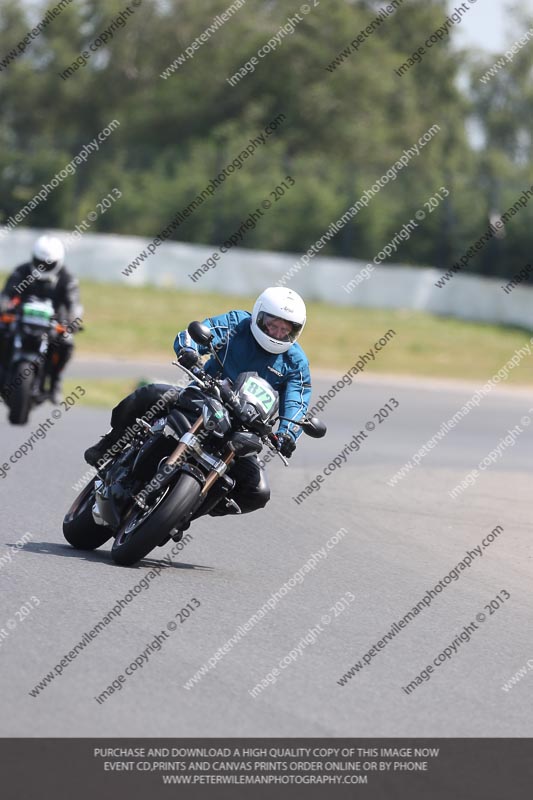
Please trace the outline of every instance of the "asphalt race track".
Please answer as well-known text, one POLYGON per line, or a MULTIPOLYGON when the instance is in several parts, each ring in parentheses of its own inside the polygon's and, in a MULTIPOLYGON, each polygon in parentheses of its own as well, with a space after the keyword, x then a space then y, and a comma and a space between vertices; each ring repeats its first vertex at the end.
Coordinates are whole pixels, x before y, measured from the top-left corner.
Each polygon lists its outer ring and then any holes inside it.
MULTIPOLYGON (((190 528, 191 540, 168 562, 172 542, 132 569, 113 565, 108 546, 89 554, 75 551, 62 539, 61 520, 76 493, 72 487, 86 472, 82 451, 109 427, 107 411, 76 406, 56 420, 51 430, 1 478, 0 584, 3 590, 0 647, 4 688, 0 736, 248 736, 531 737, 531 676, 505 693, 501 685, 533 656, 531 526, 532 429, 527 430, 455 501, 448 494, 533 407, 533 392, 494 390, 401 481, 392 487, 386 481, 468 400, 476 386, 362 378, 332 398, 322 414, 330 429, 322 441, 303 437, 288 469, 276 460, 268 466, 273 498, 265 510, 243 518, 201 520, 190 528), (488 546, 418 614, 367 659, 368 663, 341 687, 337 681, 471 551, 498 526, 502 526, 488 546), (155 566, 162 567, 104 628, 33 698, 29 693, 82 639, 155 566), (294 500, 369 422, 377 423, 345 461, 298 505, 294 500), (404 690, 480 613, 484 617, 468 642, 461 638, 454 652, 408 695, 404 690), (278 598, 247 632, 242 626, 278 591, 278 598), (189 690, 184 685, 211 657, 215 665, 189 690), (380 424, 374 416, 392 397, 399 404, 380 424), (134 672, 122 681, 117 677, 144 652, 134 672), (253 697, 249 692, 270 672, 270 682, 253 697), (99 703, 94 699, 116 680, 115 690, 99 703), (239 640, 213 657, 240 629, 239 640), (484 608, 498 595, 493 612, 484 608), (23 546, 13 547, 27 533, 23 546)), ((6 461, 53 410, 49 405, 35 413, 25 428, 9 427, 2 408, 0 465, 6 461)), ((95 375, 103 366, 77 363, 70 375, 95 375)), ((328 390, 332 380, 315 380, 314 399, 328 390)), ((156 379, 176 373, 154 368, 156 379)))

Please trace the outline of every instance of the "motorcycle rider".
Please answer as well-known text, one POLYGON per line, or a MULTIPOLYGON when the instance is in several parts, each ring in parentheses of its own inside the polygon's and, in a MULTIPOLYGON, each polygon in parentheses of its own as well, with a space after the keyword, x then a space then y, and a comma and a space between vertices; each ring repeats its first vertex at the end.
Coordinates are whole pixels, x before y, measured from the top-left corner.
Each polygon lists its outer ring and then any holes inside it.
MULTIPOLYGON (((16 268, 8 278, 0 297, 0 311, 4 311, 21 303, 31 296, 41 300, 51 299, 58 322, 72 326, 73 320, 79 320, 82 312, 79 293, 79 281, 64 265, 65 249, 60 239, 47 235, 42 235, 35 242, 32 253, 32 261, 24 263, 16 268)), ((46 368, 50 383, 49 390, 52 402, 57 405, 61 399, 61 375, 73 352, 74 346, 72 334, 63 334, 51 340, 46 368)))
MULTIPOLYGON (((297 341, 306 323, 306 309, 304 301, 295 291, 282 287, 272 287, 265 290, 256 300, 252 312, 237 310, 203 320, 215 336, 212 343, 224 368, 211 356, 203 367, 208 374, 234 381, 242 371, 255 371, 280 393, 280 415, 293 420, 300 420, 307 411, 311 394, 311 384, 308 359, 297 341)), ((85 460, 93 467, 106 459, 106 453, 120 438, 125 429, 152 406, 172 387, 164 384, 152 384, 138 389, 124 399, 113 410, 111 418, 111 431, 85 452, 85 460)), ((270 497, 270 490, 257 455, 236 458, 228 473, 235 481, 235 486, 230 495, 244 514, 265 506, 270 497)), ((195 344, 186 330, 177 334, 174 344, 174 349, 181 364, 189 369, 199 364, 199 357, 208 353, 208 348, 195 344)), ((289 459, 296 448, 296 442, 302 431, 300 427, 281 420, 276 435, 277 449, 289 459)), ((217 505, 210 513, 214 515, 232 513, 233 507, 228 503, 217 505)))

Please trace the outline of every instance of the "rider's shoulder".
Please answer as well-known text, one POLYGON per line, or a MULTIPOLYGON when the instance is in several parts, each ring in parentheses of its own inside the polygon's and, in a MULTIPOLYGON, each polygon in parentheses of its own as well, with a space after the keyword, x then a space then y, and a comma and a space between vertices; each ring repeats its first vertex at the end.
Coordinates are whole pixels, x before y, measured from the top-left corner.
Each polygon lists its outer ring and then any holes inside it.
POLYGON ((31 272, 32 267, 32 263, 30 262, 25 262, 15 267, 12 272, 13 275, 17 274, 23 274, 31 272))
POLYGON ((70 280, 78 277, 75 274, 67 265, 63 264, 59 270, 58 275, 65 278, 70 280))
POLYGON ((309 367, 309 361, 302 347, 296 342, 291 346, 287 352, 283 354, 285 362, 289 368, 296 370, 309 367))
POLYGON ((226 315, 228 318, 230 323, 236 326, 239 325, 245 328, 251 317, 250 312, 243 310, 231 310, 226 315))

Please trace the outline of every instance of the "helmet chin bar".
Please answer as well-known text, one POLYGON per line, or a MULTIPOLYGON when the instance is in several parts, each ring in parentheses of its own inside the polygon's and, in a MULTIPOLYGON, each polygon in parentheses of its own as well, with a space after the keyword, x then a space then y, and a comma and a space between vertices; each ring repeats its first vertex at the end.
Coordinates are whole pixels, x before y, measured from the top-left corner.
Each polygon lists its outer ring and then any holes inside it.
POLYGON ((288 351, 293 343, 289 341, 283 342, 275 339, 266 334, 258 326, 251 328, 253 336, 259 345, 261 347, 266 351, 272 354, 280 354, 288 351))
POLYGON ((58 262, 47 262, 35 257, 33 259, 33 268, 36 269, 43 274, 53 273, 57 270, 58 266, 58 262))

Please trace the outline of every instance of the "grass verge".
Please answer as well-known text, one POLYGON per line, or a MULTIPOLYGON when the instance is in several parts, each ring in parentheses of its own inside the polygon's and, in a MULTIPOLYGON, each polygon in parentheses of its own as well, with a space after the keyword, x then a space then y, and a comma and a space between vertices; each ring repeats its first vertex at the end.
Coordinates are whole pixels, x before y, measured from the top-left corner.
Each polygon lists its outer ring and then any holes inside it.
MULTIPOLYGON (((500 369, 518 348, 529 342, 531 334, 521 329, 470 322, 404 310, 337 307, 311 301, 308 305, 308 321, 300 341, 313 366, 342 374, 391 329, 396 333, 366 368, 367 372, 485 381, 500 369)), ((233 309, 252 309, 254 297, 195 293, 161 288, 82 282, 85 331, 76 337, 78 355, 125 357, 129 359, 172 359, 175 334, 194 319, 201 319, 233 309)), ((91 403, 107 406, 132 389, 132 380, 87 380, 84 384, 91 384, 91 403)), ((533 385, 533 376, 527 358, 509 374, 507 384, 533 385)))
MULTIPOLYGON (((313 366, 338 371, 347 369, 391 328, 397 334, 366 369, 373 372, 474 380, 486 379, 499 370, 517 349, 529 341, 531 334, 523 330, 501 326, 475 323, 417 312, 398 310, 340 307, 313 302, 308 304, 308 321, 300 340, 313 366)), ((103 354, 129 358, 170 358, 175 334, 191 321, 235 309, 252 309, 255 297, 188 293, 175 290, 107 284, 83 283, 82 288, 86 329, 77 339, 79 354, 103 354)), ((511 383, 532 383, 532 375, 525 362, 508 377, 511 383)))

